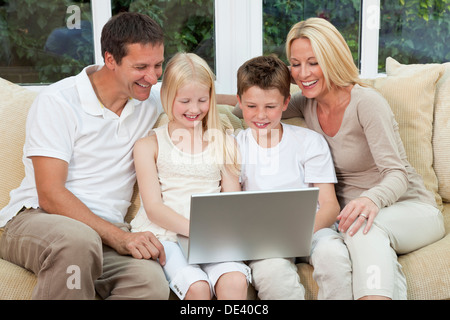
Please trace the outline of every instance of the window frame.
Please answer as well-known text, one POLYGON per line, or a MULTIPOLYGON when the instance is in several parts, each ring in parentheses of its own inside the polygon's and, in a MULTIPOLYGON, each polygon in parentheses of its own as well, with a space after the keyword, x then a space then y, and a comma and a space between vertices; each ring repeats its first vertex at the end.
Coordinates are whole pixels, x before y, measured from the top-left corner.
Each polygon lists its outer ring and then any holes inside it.
MULTIPOLYGON (((232 94, 236 93, 236 71, 242 63, 251 58, 263 54, 263 0, 214 0, 215 12, 216 79, 217 93, 232 94)), ((378 53, 380 18, 380 0, 361 0, 361 15, 360 60, 361 78, 373 78, 378 76, 378 53)), ((111 16, 111 0, 91 0, 93 28, 95 64, 103 64, 100 44, 101 30, 111 16)), ((39 90, 43 86, 28 86, 32 89, 39 90)))

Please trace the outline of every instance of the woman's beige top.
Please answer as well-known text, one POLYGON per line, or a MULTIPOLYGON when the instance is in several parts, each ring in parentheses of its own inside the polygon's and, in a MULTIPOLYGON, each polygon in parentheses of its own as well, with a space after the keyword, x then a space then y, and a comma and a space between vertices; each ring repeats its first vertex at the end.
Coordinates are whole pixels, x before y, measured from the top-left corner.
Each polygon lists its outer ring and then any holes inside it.
POLYGON ((336 191, 341 207, 345 206, 350 200, 362 196, 370 198, 380 208, 388 206, 398 201, 409 200, 414 200, 436 205, 433 195, 425 188, 422 178, 409 163, 400 136, 397 123, 387 101, 374 89, 355 85, 351 92, 351 100, 345 111, 339 131, 332 137, 323 132, 317 116, 317 102, 313 99, 307 99, 299 93, 293 96, 288 109, 283 116, 285 118, 302 115, 308 127, 322 134, 328 142, 332 154, 338 180, 336 191))

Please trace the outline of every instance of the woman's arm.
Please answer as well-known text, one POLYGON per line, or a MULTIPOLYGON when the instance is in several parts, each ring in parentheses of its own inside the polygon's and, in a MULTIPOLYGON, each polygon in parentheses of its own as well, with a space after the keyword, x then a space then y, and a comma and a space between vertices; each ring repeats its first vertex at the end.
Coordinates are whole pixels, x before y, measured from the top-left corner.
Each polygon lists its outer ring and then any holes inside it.
POLYGON ((189 220, 174 211, 163 203, 156 165, 157 154, 158 146, 156 136, 153 135, 142 139, 137 142, 133 151, 135 167, 140 194, 143 204, 149 220, 166 229, 185 236, 189 236, 189 220))
POLYGON ((377 93, 372 93, 368 92, 364 98, 358 106, 358 115, 361 127, 363 128, 367 142, 369 146, 371 154, 380 174, 380 182, 362 193, 359 198, 350 201, 342 211, 338 218, 340 220, 339 229, 352 235, 361 227, 366 219, 368 220, 363 232, 367 233, 380 209, 396 202, 406 191, 408 187, 408 174, 405 165, 406 157, 398 130, 398 126, 393 114, 386 100, 377 93), (348 230, 351 224, 358 219, 353 228, 348 230))

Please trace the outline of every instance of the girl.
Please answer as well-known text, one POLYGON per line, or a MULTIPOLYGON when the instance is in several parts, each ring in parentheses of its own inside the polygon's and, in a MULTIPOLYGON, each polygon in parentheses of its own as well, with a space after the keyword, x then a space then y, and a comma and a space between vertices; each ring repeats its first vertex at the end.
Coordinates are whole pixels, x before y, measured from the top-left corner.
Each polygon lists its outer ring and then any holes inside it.
POLYGON ((136 143, 134 153, 137 178, 143 204, 131 224, 134 231, 151 231, 159 238, 164 246, 166 257, 164 270, 170 286, 180 299, 210 299, 214 293, 218 299, 245 299, 247 294, 247 284, 250 279, 250 270, 243 262, 231 262, 197 265, 189 265, 176 241, 176 233, 189 237, 189 218, 190 196, 194 193, 209 193, 223 191, 240 191, 236 142, 226 134, 220 120, 215 101, 214 75, 204 60, 194 54, 180 53, 171 59, 167 65, 163 78, 161 90, 161 101, 169 120, 168 124, 161 126, 136 143))

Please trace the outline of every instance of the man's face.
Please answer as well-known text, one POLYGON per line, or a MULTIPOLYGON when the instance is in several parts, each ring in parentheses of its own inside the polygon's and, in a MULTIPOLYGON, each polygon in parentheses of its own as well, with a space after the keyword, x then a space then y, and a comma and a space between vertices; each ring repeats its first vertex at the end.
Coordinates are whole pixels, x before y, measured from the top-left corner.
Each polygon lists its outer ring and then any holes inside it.
POLYGON ((162 66, 164 59, 164 44, 159 44, 155 45, 149 44, 144 45, 137 43, 128 45, 128 54, 122 58, 120 65, 115 63, 114 65, 114 69, 119 85, 119 90, 123 92, 123 94, 140 101, 146 100, 149 96, 152 86, 155 85, 162 74, 162 66))

